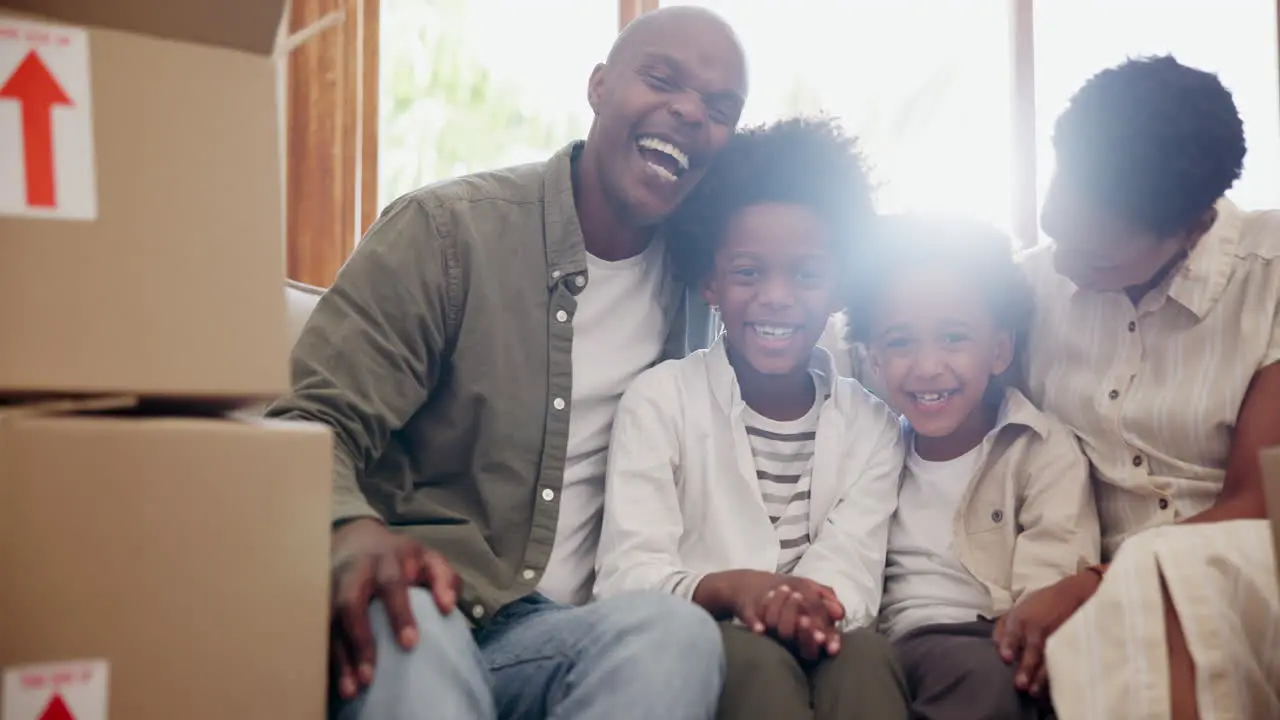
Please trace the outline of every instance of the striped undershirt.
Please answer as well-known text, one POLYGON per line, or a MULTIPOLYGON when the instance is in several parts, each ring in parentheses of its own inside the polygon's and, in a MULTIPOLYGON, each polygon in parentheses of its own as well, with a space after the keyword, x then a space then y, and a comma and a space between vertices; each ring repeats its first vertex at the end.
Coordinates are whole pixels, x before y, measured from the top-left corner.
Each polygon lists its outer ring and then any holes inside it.
POLYGON ((778 422, 745 408, 743 417, 756 468, 757 479, 766 510, 778 537, 780 551, 777 572, 788 573, 792 571, 809 546, 810 478, 820 403, 816 403, 804 417, 792 421, 778 422))

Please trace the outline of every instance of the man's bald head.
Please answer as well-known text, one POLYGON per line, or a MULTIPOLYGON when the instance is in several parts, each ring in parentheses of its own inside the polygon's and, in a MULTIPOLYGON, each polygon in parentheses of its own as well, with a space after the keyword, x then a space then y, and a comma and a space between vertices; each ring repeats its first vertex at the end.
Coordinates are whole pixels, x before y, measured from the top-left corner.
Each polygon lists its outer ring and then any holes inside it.
MULTIPOLYGON (((737 38, 725 20, 703 8, 680 6, 660 9, 641 16, 627 26, 615 41, 606 61, 595 68, 588 83, 588 96, 595 118, 579 163, 580 178, 602 192, 600 203, 621 216, 617 222, 634 227, 651 226, 669 214, 704 172, 709 162, 735 130, 746 96, 745 57, 737 38)), ((579 201, 588 202, 586 194, 579 201)))
POLYGON ((711 10, 695 6, 669 6, 642 14, 626 25, 614 41, 605 63, 612 64, 650 42, 655 35, 662 35, 675 28, 705 32, 710 36, 725 40, 738 47, 739 56, 744 56, 738 39, 731 27, 723 18, 711 10))

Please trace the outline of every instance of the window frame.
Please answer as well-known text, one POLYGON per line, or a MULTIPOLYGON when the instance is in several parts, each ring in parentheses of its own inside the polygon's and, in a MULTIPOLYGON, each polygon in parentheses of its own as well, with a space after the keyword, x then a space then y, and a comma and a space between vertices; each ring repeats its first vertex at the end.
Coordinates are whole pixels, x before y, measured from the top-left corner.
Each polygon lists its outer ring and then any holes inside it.
POLYGON ((287 279, 319 287, 329 287, 361 234, 377 216, 377 195, 379 0, 294 0, 290 3, 288 25, 291 37, 307 37, 288 55, 284 70, 285 138, 285 222, 287 279))

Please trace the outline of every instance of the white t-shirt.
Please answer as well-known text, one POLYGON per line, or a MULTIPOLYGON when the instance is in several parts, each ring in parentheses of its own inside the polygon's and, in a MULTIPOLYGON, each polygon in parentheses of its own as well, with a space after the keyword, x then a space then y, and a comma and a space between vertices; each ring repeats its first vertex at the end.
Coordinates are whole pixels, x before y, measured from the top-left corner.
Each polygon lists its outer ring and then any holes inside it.
POLYGON ((603 489, 609 440, 617 404, 631 380, 660 360, 668 331, 662 300, 667 276, 663 243, 655 240, 641 254, 612 263, 587 254, 588 284, 577 297, 577 309, 572 319, 574 333, 572 353, 573 383, 567 456, 554 546, 547 567, 536 589, 548 598, 561 603, 582 604, 590 599, 603 507, 603 489))
POLYGON ((966 570, 953 551, 954 519, 963 496, 978 468, 981 445, 958 458, 941 462, 924 461, 912 447, 908 456, 899 492, 898 508, 890 524, 884 591, 880 619, 881 627, 892 640, 927 624, 970 622, 991 614, 991 598, 985 587, 966 570))
POLYGON ((785 422, 773 420, 759 414, 747 407, 743 412, 743 418, 756 469, 757 480, 765 507, 779 541, 779 558, 777 573, 791 573, 811 543, 809 528, 811 475, 819 413, 823 398, 818 398, 813 407, 800 419, 785 422))

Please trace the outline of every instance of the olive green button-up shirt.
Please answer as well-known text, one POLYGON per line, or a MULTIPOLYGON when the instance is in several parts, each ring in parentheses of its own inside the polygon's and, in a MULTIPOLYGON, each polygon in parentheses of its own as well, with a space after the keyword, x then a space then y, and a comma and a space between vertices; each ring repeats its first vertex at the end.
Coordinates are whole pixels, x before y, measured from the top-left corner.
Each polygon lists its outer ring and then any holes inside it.
MULTIPOLYGON (((463 576, 462 609, 481 625, 500 607, 534 590, 549 559, 555 538, 571 411, 573 323, 577 296, 588 283, 585 246, 575 207, 571 166, 581 144, 572 144, 546 161, 448 180, 399 198, 373 225, 309 319, 292 355, 293 390, 270 409, 268 415, 322 422, 334 430, 333 521, 374 516, 444 555, 463 576)), ((683 356, 686 344, 685 289, 672 279, 664 293, 669 332, 666 355, 683 356)))

